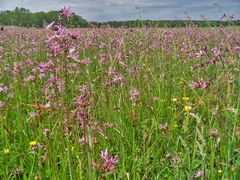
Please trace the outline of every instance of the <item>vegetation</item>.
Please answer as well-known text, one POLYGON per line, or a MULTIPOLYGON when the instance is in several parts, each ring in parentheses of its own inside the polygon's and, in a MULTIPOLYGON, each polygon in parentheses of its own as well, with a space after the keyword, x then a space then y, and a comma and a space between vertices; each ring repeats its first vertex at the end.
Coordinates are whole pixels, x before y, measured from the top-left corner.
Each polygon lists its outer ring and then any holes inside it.
MULTIPOLYGON (((204 20, 200 21, 178 20, 139 20, 120 21, 98 22, 88 22, 79 15, 73 14, 67 22, 67 26, 72 28, 81 27, 90 27, 90 25, 94 27, 104 27, 108 26, 113 27, 127 27, 131 28, 138 27, 148 27, 169 28, 194 26, 203 27, 208 27, 231 26, 239 26, 240 24, 239 20, 225 21, 210 21, 204 20)), ((25 27, 37 27, 42 28, 47 23, 55 22, 60 23, 59 15, 59 11, 41 12, 31 13, 28 9, 22 8, 16 8, 12 11, 6 10, 8 11, 0 11, 0 25, 5 25, 25 27)))
POLYGON ((238 21, 212 21, 214 20, 209 21, 203 20, 199 21, 193 20, 194 21, 182 20, 132 20, 130 21, 114 21, 103 23, 97 24, 100 25, 108 25, 111 27, 148 27, 167 28, 176 28, 192 26, 203 27, 210 27, 229 26, 239 26, 240 24, 238 21))
MULTIPOLYGON (((29 9, 21 8, 14 8, 16 9, 12 11, 6 10, 8 11, 1 11, 0 14, 0 25, 12 26, 29 27, 37 27, 41 28, 45 26, 45 25, 54 21, 56 23, 60 23, 59 12, 59 11, 39 12, 33 13, 28 10, 29 9)), ((70 17, 66 25, 69 27, 86 27, 88 26, 88 22, 80 16, 73 13, 73 16, 70 17)))
MULTIPOLYGON (((239 92, 240 84, 240 47, 239 43, 240 31, 235 29, 225 28, 199 28, 195 27, 167 29, 151 28, 101 28, 67 29, 63 26, 52 23, 46 29, 7 27, 0 35, 0 170, 0 179, 184 179, 204 178, 209 179, 240 179, 240 96, 239 92)), ((72 16, 70 9, 66 8, 61 11, 61 21, 72 16)))

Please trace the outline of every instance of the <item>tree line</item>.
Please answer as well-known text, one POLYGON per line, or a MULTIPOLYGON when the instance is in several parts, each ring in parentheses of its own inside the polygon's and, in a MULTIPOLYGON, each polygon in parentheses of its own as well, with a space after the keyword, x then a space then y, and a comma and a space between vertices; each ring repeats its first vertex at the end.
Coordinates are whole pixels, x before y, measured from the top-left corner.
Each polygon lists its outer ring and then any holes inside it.
MULTIPOLYGON (((232 26, 239 26, 240 24, 239 20, 225 21, 210 21, 202 20, 204 21, 174 20, 142 20, 136 19, 138 20, 121 21, 99 22, 89 22, 77 14, 73 13, 73 14, 66 23, 67 26, 71 28, 82 27, 127 27, 133 28, 134 27, 156 27, 165 28, 186 27, 190 26, 207 27, 232 26)), ((47 24, 53 22, 58 23, 62 20, 59 16, 59 11, 39 12, 34 13, 29 10, 24 8, 20 8, 16 7, 14 10, 10 11, 11 10, 0 11, 0 25, 12 26, 29 27, 33 27, 42 28, 47 24)))
MULTIPOLYGON (((58 23, 62 20, 59 16, 59 11, 40 12, 36 12, 34 13, 29 10, 24 8, 20 8, 16 7, 13 11, 8 10, 2 11, 0 13, 0 25, 12 26, 29 27, 36 27, 41 28, 45 26, 45 25, 54 21, 56 23, 58 23)), ((74 13, 73 14, 66 23, 68 27, 86 27, 88 26, 88 22, 80 16, 74 13)))
POLYGON ((131 20, 127 21, 113 21, 102 23, 95 22, 95 25, 99 27, 103 26, 118 27, 126 27, 130 28, 139 27, 149 27, 164 28, 168 28, 195 27, 212 27, 231 26, 240 26, 240 22, 239 20, 227 21, 221 21, 213 20, 209 21, 205 20, 190 20, 192 21, 186 20, 131 20))

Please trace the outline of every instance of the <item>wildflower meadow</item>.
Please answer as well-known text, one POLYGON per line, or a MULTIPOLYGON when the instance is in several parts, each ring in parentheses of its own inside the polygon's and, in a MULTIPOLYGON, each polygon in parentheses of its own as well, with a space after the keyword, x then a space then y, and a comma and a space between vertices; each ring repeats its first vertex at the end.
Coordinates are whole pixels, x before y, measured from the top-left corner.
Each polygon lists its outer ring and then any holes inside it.
POLYGON ((60 25, 54 22, 46 25, 45 29, 12 27, 6 27, 0 33, 0 179, 128 179, 240 179, 240 117, 239 113, 240 105, 240 34, 239 27, 226 27, 203 28, 191 26, 183 28, 113 28, 109 27, 99 28, 94 27, 90 28, 69 29, 65 25, 72 13, 70 8, 64 7, 59 14, 61 21, 60 25))

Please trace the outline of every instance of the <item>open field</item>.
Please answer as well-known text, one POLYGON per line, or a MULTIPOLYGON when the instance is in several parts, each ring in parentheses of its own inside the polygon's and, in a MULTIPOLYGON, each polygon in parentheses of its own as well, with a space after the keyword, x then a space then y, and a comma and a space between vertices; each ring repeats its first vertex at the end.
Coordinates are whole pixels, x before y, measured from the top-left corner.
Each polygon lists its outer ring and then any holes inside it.
POLYGON ((101 29, 73 29, 69 30, 59 26, 50 26, 49 29, 29 29, 7 27, 0 33, 0 179, 138 179, 190 179, 195 178, 218 179, 240 179, 240 117, 239 113, 240 101, 240 74, 239 70, 240 54, 240 29, 216 28, 140 29, 109 28, 101 29))

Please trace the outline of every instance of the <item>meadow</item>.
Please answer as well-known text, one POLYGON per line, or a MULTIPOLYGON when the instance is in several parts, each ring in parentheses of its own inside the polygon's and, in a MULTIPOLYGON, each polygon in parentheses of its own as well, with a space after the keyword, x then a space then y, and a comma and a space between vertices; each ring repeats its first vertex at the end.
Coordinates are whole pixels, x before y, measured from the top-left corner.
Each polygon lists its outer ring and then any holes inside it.
POLYGON ((240 29, 231 29, 227 27, 205 28, 190 27, 169 29, 147 28, 102 28, 68 29, 63 26, 51 24, 45 29, 6 27, 0 34, 0 179, 141 179, 240 179, 240 117, 239 113, 240 77, 239 69, 240 55, 240 29))

